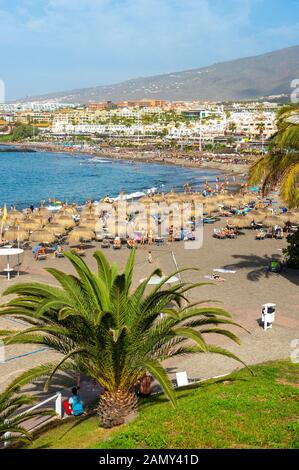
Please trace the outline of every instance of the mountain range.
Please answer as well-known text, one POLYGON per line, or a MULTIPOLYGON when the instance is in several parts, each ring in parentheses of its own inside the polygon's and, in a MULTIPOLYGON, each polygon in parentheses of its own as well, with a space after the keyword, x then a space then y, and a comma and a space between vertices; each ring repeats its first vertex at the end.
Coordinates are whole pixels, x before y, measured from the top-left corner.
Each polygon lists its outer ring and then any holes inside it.
POLYGON ((62 92, 52 93, 40 96, 27 97, 20 101, 39 101, 52 100, 69 103, 79 103, 96 102, 109 100, 114 101, 138 99, 163 99, 172 101, 187 100, 205 100, 220 101, 253 99, 275 95, 290 95, 292 90, 290 84, 293 79, 299 79, 299 45, 278 50, 266 54, 218 63, 205 67, 147 77, 143 77, 127 80, 116 84, 104 86, 98 86, 62 92))

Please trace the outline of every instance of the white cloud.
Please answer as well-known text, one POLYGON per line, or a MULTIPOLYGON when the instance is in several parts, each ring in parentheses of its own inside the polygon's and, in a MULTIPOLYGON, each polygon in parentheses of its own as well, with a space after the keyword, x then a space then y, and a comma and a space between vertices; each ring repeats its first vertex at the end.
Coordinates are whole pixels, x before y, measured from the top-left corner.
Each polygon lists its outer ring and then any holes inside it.
MULTIPOLYGON (((30 51, 29 58, 33 52, 36 71, 48 76, 52 89, 57 88, 55 74, 59 70, 61 81, 60 89, 86 85, 111 83, 130 77, 203 66, 216 62, 259 53, 271 49, 273 44, 299 40, 298 25, 292 24, 278 28, 264 28, 256 26, 253 13, 256 7, 265 5, 270 0, 187 0, 16 0, 18 7, 12 8, 10 4, 0 0, 0 22, 1 26, 0 45, 9 45, 17 51, 30 51)), ((2 63, 5 64, 5 52, 2 56, 2 63)), ((45 81, 45 88, 50 86, 45 81)))

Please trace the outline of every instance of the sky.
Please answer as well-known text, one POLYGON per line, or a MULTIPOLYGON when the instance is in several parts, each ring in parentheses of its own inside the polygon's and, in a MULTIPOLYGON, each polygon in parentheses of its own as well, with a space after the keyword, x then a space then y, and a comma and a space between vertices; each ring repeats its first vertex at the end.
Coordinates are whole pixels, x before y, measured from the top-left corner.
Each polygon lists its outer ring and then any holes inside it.
POLYGON ((299 44, 299 0, 12 0, 0 0, 0 80, 4 80, 7 100, 45 93, 115 83, 132 78, 207 66, 217 62, 254 55, 299 44))

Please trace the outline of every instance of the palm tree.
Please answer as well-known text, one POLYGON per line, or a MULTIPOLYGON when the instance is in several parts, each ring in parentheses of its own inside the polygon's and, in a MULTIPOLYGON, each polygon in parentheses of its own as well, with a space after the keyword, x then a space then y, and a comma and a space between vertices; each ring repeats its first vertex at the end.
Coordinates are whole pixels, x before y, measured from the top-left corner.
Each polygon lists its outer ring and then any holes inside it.
POLYGON ((272 143, 273 149, 269 154, 265 155, 256 161, 251 168, 249 174, 249 184, 258 184, 262 182, 263 193, 265 194, 275 187, 279 185, 281 196, 290 208, 299 207, 299 188, 298 184, 299 174, 299 105, 289 105, 282 108, 278 113, 277 119, 278 131, 272 139, 272 143))
POLYGON ((22 426, 24 422, 37 416, 53 416, 56 414, 51 410, 35 410, 24 413, 23 407, 34 404, 36 400, 33 396, 26 394, 20 394, 20 385, 18 385, 18 378, 16 381, 0 394, 0 444, 7 443, 11 443, 23 441, 30 441, 32 438, 31 434, 22 426))
POLYGON ((149 281, 153 274, 162 275, 158 269, 132 291, 132 282, 135 254, 133 249, 128 259, 124 272, 120 274, 115 264, 110 265, 101 251, 95 251, 94 256, 97 262, 97 272, 92 272, 80 257, 70 252, 64 252, 78 275, 67 274, 54 268, 46 268, 61 286, 55 287, 38 283, 17 284, 7 289, 3 295, 17 294, 15 298, 2 307, 0 314, 21 318, 31 324, 31 327, 15 334, 6 335, 5 342, 10 343, 31 343, 45 345, 61 354, 57 363, 45 364, 29 371, 30 378, 46 376, 46 389, 52 377, 59 369, 76 371, 91 377, 106 390, 100 395, 99 413, 103 426, 110 427, 124 422, 126 416, 137 409, 137 400, 133 391, 135 382, 148 371, 159 383, 174 406, 176 399, 171 383, 160 362, 170 357, 185 354, 210 352, 224 355, 243 362, 229 351, 207 343, 203 337, 211 333, 224 335, 239 344, 239 338, 221 325, 237 325, 226 311, 220 308, 202 306, 203 302, 188 303, 185 295, 189 290, 207 283, 184 283, 165 288, 167 281, 172 275, 164 279, 148 293, 146 293, 149 281))

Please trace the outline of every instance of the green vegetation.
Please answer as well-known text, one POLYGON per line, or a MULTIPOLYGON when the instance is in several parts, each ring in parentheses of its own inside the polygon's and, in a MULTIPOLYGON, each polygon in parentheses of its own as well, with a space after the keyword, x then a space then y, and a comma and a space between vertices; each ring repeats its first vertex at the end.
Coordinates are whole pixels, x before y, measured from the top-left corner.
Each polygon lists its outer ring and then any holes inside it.
POLYGON ((254 366, 254 376, 249 375, 245 369, 219 380, 205 382, 199 385, 177 392, 178 402, 177 408, 173 409, 161 395, 143 401, 138 419, 130 423, 109 431, 99 427, 97 417, 92 417, 74 426, 74 419, 64 421, 62 425, 43 434, 30 445, 31 448, 101 448, 109 449, 114 448, 299 448, 299 409, 298 405, 299 365, 283 361, 254 366))
POLYGON ((31 136, 36 136, 40 133, 39 132, 38 128, 36 128, 28 124, 16 124, 16 125, 12 130, 11 134, 3 136, 1 136, 0 141, 5 142, 15 142, 24 140, 33 137, 31 136))
POLYGON ((249 176, 249 184, 256 184, 263 183, 263 191, 265 194, 278 185, 280 189, 281 196, 290 208, 299 207, 299 125, 297 120, 299 115, 299 105, 288 105, 280 109, 278 113, 278 132, 274 137, 272 143, 272 151, 255 162, 250 171, 249 176))
POLYGON ((20 394, 20 386, 16 380, 14 385, 6 388, 0 395, 0 444, 5 441, 11 443, 17 441, 17 442, 24 441, 24 442, 29 441, 33 438, 22 426, 25 421, 36 416, 55 415, 55 414, 52 410, 39 409, 28 413, 24 416, 20 415, 20 410, 25 406, 31 405, 35 403, 36 399, 32 396, 28 394, 20 394), (13 434, 4 436, 7 433, 18 433, 17 436, 13 434))
POLYGON ((161 363, 165 359, 175 356, 197 353, 215 353, 229 357, 241 362, 235 355, 224 349, 207 343, 205 339, 206 335, 222 335, 239 344, 239 338, 225 327, 229 325, 239 326, 231 319, 231 315, 221 308, 202 306, 200 301, 189 304, 185 296, 187 292, 206 283, 179 283, 167 288, 167 280, 175 274, 163 278, 159 284, 148 291, 150 278, 155 274, 162 276, 160 270, 156 270, 131 292, 135 255, 135 250, 132 250, 123 273, 119 273, 116 263, 111 265, 101 251, 95 251, 94 256, 97 263, 97 272, 92 272, 82 258, 70 252, 64 252, 65 256, 71 263, 78 276, 72 275, 53 268, 46 269, 55 279, 61 287, 37 283, 16 284, 5 290, 4 295, 17 295, 1 308, 1 315, 12 315, 30 323, 33 327, 13 333, 9 332, 4 339, 6 344, 33 344, 44 345, 61 354, 62 358, 56 363, 44 364, 24 373, 17 381, 25 383, 41 376, 47 376, 45 389, 58 369, 79 372, 92 378, 104 388, 106 392, 101 395, 98 411, 103 426, 110 427, 123 423, 126 417, 137 409, 137 399, 133 389, 137 381, 148 372, 156 379, 173 405, 176 405, 176 396, 171 383, 161 363))
POLYGON ((288 245, 286 249, 284 249, 284 252, 286 259, 287 266, 292 268, 299 269, 299 229, 297 229, 295 233, 288 235, 287 239, 288 245))

